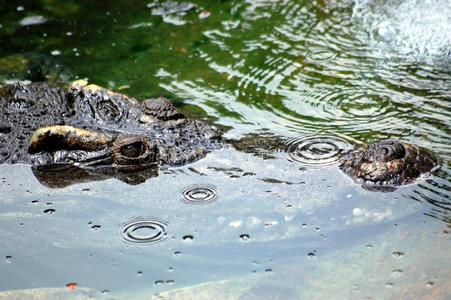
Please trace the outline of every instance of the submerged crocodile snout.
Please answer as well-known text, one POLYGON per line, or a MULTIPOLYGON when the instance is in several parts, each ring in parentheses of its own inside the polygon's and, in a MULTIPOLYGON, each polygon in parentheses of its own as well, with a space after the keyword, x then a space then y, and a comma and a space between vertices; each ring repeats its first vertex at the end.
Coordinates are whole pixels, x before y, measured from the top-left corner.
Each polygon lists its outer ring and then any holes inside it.
POLYGON ((392 140, 386 140, 363 147, 351 152, 343 158, 340 167, 343 171, 354 179, 361 180, 367 184, 388 185, 401 185, 410 183, 423 174, 430 172, 438 163, 436 156, 426 149, 414 145, 392 140))
POLYGON ((112 138, 105 134, 86 130, 65 125, 52 125, 54 126, 41 127, 36 130, 31 137, 28 152, 31 154, 35 154, 42 151, 52 151, 64 149, 69 150, 78 150, 93 151, 102 149, 111 144, 112 138))

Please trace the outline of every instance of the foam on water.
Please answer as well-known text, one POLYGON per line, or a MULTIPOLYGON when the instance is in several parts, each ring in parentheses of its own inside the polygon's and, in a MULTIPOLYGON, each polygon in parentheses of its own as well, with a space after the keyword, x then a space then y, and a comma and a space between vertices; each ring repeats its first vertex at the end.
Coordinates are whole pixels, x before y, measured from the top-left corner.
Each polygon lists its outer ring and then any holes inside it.
POLYGON ((388 46, 403 55, 407 55, 417 61, 451 60, 451 1, 446 0, 356 0, 353 11, 354 17, 363 21, 367 27, 372 42, 382 46, 388 46))

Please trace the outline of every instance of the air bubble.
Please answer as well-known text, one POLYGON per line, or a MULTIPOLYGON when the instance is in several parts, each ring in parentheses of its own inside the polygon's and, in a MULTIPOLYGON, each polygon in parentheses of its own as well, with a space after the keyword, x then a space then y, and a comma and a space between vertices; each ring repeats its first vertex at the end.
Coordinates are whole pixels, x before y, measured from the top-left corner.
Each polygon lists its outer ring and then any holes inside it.
POLYGON ((404 253, 402 252, 396 251, 392 253, 393 257, 398 258, 400 258, 404 256, 404 253))
POLYGON ((310 252, 307 254, 309 258, 313 258, 317 256, 316 255, 315 252, 310 252))
POLYGON ((92 224, 91 229, 95 230, 99 230, 101 227, 101 225, 93 225, 92 224))
POLYGON ((250 237, 248 234, 242 234, 239 236, 241 240, 246 241, 251 238, 250 237))
POLYGON ((184 237, 183 235, 183 240, 187 242, 191 242, 194 238, 194 236, 192 235, 185 235, 184 237))

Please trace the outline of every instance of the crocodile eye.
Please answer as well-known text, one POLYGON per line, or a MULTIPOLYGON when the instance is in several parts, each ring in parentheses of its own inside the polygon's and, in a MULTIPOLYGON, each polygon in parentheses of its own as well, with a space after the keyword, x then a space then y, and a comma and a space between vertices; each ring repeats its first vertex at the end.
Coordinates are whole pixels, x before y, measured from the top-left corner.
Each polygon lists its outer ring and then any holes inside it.
POLYGON ((139 157, 144 154, 145 150, 144 144, 141 142, 137 142, 123 146, 120 150, 121 154, 126 157, 133 158, 135 158, 139 157))

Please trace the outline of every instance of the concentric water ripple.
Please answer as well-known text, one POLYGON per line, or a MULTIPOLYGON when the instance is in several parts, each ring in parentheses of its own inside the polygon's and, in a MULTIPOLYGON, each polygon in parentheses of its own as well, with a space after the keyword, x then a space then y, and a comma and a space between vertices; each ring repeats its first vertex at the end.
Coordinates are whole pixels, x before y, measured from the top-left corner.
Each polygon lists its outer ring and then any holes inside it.
POLYGON ((295 162, 307 165, 314 165, 318 166, 323 165, 327 165, 335 163, 345 154, 349 151, 353 149, 353 145, 344 139, 332 136, 307 136, 309 137, 304 137, 292 139, 287 142, 287 150, 289 159, 295 162))
POLYGON ((133 219, 123 224, 122 225, 120 231, 120 238, 126 242, 134 244, 148 244, 161 242, 167 238, 166 230, 167 230, 168 223, 164 221, 156 219, 150 219, 136 218, 138 219, 133 219))
POLYGON ((189 204, 209 204, 215 202, 219 197, 217 190, 211 187, 196 187, 192 188, 189 188, 184 191, 182 201, 189 204))

